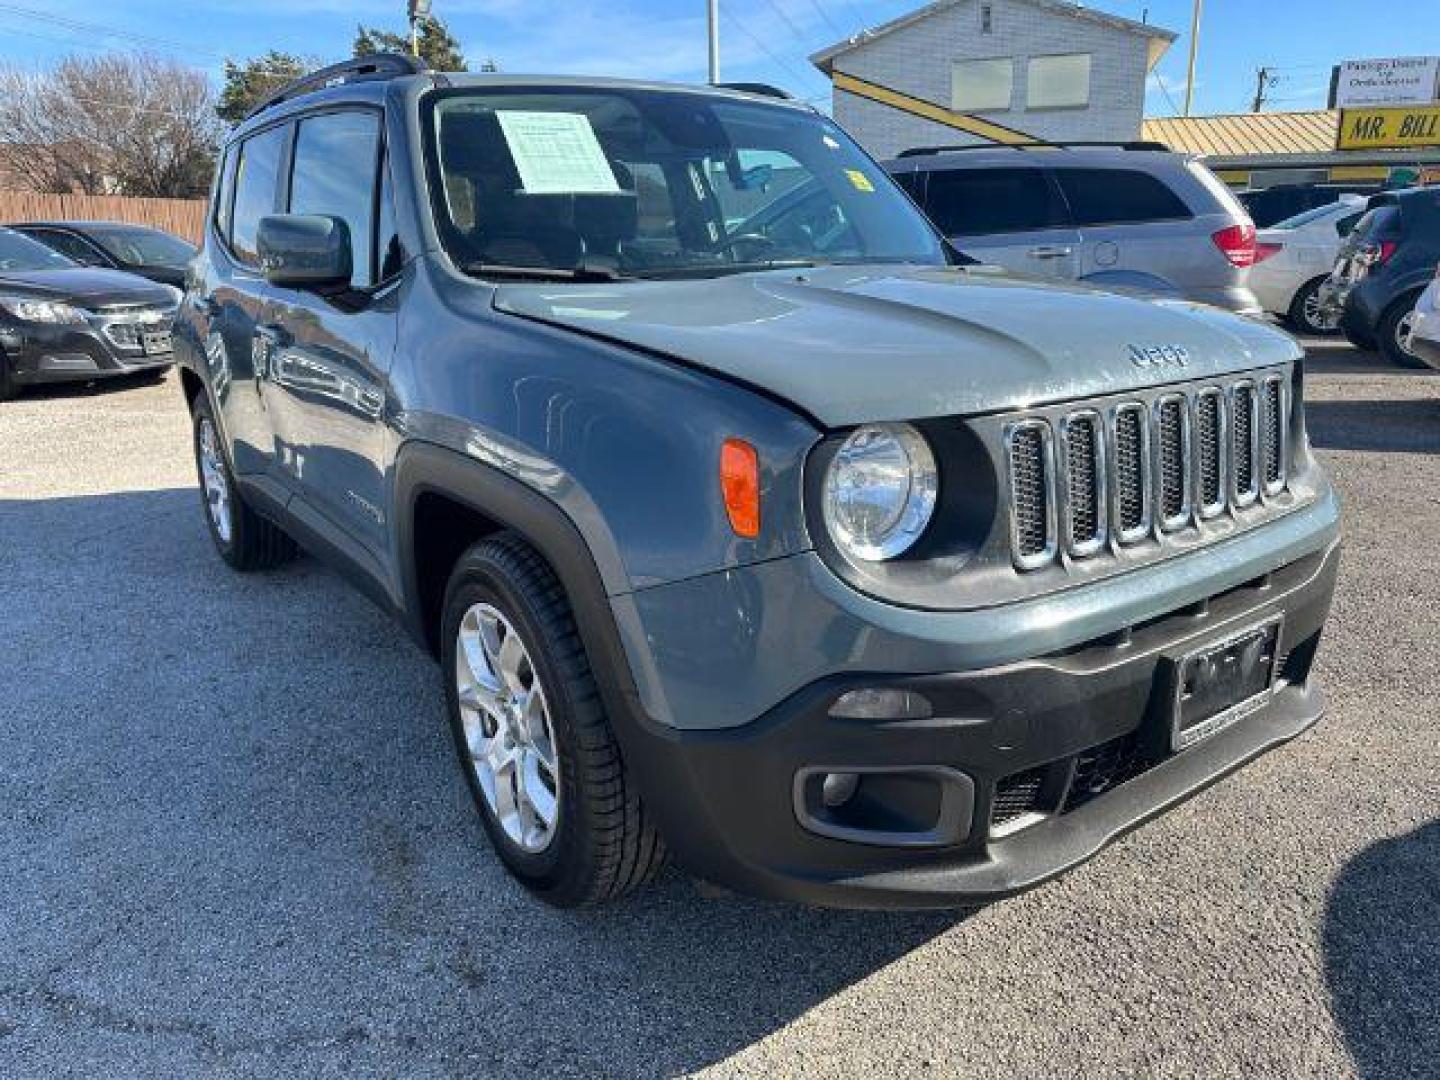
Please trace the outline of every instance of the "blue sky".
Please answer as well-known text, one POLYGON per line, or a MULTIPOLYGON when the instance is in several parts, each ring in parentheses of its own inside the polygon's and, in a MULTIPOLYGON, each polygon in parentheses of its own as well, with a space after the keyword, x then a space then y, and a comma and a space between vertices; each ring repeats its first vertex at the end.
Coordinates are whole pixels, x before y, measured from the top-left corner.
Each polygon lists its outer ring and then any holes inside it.
MULTIPOLYGON (((0 0, 0 59, 28 66, 44 64, 61 55, 140 46, 183 57, 216 73, 225 56, 241 58, 273 47, 333 60, 347 54, 357 21, 402 27, 405 0, 64 0, 0 0), (39 11, 51 21, 25 14, 39 11)), ((1437 0, 1206 0, 1196 87, 1196 112, 1230 112, 1247 110, 1259 66, 1274 68, 1280 80, 1271 91, 1275 108, 1295 109, 1324 106, 1330 64, 1340 59, 1440 52, 1437 0)), ((504 70, 590 73, 696 81, 705 79, 704 0, 434 0, 434 7, 460 39, 472 66, 492 56, 504 70)), ((914 0, 721 0, 722 76, 775 83, 822 105, 828 100, 827 82, 805 59, 810 52, 919 6, 914 0)), ((1146 99, 1149 115, 1170 115, 1183 99, 1191 0, 1099 0, 1088 6, 1163 26, 1182 34, 1155 70, 1146 99)))

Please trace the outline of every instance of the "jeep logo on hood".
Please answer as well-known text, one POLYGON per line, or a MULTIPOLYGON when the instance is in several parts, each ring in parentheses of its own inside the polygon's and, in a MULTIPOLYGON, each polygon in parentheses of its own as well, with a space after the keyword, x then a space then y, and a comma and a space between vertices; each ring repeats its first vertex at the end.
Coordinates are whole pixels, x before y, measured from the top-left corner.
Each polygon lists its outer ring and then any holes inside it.
POLYGON ((1181 345, 1143 345, 1129 344, 1128 349, 1131 362, 1138 368, 1147 368, 1186 367, 1190 360, 1189 352, 1181 345))

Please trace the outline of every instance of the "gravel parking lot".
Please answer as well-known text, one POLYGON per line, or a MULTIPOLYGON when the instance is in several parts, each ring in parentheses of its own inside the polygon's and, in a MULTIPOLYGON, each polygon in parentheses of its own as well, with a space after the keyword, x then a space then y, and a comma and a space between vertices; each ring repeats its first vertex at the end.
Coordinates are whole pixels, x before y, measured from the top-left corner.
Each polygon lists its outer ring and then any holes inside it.
POLYGON ((1440 698, 1440 376, 1392 369, 1345 346, 1315 344, 1307 383, 1312 434, 1346 497, 1347 560, 1319 664, 1332 706, 1322 725, 1045 889, 970 915, 830 913, 711 894, 675 872, 627 903, 591 913, 556 913, 527 898, 490 853, 452 757, 435 667, 375 610, 312 559, 270 575, 238 577, 218 563, 202 527, 179 388, 166 383, 45 392, 0 407, 0 1069, 0 1076, 410 1075, 916 1074, 982 1076, 1134 1075, 1431 1077, 1440 1058, 1440 698))

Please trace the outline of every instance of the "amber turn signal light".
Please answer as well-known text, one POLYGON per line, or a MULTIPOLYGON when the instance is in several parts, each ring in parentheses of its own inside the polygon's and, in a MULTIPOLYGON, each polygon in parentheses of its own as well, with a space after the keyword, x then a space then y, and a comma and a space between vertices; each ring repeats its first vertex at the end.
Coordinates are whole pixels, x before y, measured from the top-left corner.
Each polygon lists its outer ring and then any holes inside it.
POLYGON ((747 538, 757 538, 760 528, 760 490, 757 452, 753 446, 742 439, 730 438, 722 446, 720 458, 720 474, 722 493, 729 522, 736 535, 747 538))

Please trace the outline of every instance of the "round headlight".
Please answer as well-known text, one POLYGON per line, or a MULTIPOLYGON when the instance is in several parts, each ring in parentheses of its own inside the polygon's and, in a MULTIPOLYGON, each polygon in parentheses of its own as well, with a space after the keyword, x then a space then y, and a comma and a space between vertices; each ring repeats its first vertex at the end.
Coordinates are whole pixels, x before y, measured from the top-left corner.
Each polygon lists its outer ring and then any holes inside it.
POLYGON ((846 553, 870 562, 893 558, 910 548, 924 531, 935 509, 938 487, 938 475, 934 457, 923 435, 907 424, 887 423, 860 427, 846 439, 830 462, 824 484, 823 517, 833 539, 846 553))

